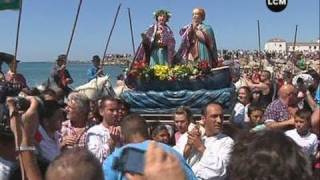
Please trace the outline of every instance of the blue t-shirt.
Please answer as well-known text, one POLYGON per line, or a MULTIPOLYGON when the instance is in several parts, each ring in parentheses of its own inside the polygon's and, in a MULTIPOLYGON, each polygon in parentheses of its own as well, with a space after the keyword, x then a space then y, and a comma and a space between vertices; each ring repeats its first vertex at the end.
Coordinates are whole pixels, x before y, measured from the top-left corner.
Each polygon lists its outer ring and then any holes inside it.
MULTIPOLYGON (((145 151, 147 150, 148 146, 151 141, 147 140, 141 143, 129 144, 117 149, 109 156, 107 158, 103 163, 103 165, 104 179, 111 180, 117 180, 126 179, 125 175, 118 171, 113 169, 112 168, 113 161, 117 158, 119 158, 122 153, 123 149, 127 147, 132 147, 145 151)), ((171 147, 161 143, 159 143, 164 151, 174 154, 179 160, 182 167, 188 180, 195 180, 197 179, 189 165, 188 165, 182 156, 171 147)))
POLYGON ((96 67, 90 67, 87 72, 88 80, 88 82, 92 80, 93 79, 95 79, 97 75, 96 74, 98 70, 96 67))

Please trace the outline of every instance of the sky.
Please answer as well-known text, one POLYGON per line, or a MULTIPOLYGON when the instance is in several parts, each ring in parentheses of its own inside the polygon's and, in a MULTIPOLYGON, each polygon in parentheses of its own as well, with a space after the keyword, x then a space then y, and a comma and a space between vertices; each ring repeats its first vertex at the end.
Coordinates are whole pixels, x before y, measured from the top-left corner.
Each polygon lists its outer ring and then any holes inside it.
MULTIPOLYGON (((260 20, 261 38, 261 47, 263 48, 265 42, 272 38, 278 37, 290 42, 294 39, 295 26, 298 25, 297 42, 312 42, 320 37, 319 22, 319 0, 289 0, 286 9, 279 13, 271 12, 266 5, 266 0, 83 0, 78 22, 68 59, 85 61, 90 59, 95 54, 102 56, 118 5, 122 4, 120 11, 107 53, 133 53, 128 16, 128 8, 130 8, 133 26, 135 47, 137 48, 141 40, 140 35, 149 26, 154 23, 153 12, 159 9, 165 9, 171 12, 172 16, 168 24, 174 32, 177 50, 181 39, 178 33, 180 28, 191 22, 192 8, 201 7, 206 10, 206 18, 205 23, 211 25, 215 33, 218 49, 248 49, 253 50, 258 49, 257 20, 260 20)), ((58 55, 66 52, 79 1, 80 0, 23 0, 23 6, 17 59, 24 61, 54 61, 58 55)), ((0 12, 0 52, 14 53, 18 15, 18 11, 7 10, 0 12)))

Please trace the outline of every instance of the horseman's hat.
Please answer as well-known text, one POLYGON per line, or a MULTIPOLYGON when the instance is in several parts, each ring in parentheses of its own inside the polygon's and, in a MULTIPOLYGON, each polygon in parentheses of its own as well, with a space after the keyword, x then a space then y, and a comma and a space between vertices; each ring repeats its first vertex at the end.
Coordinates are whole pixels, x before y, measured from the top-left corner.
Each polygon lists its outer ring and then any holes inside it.
POLYGON ((97 55, 95 55, 93 56, 91 61, 100 61, 101 60, 99 56, 97 55))

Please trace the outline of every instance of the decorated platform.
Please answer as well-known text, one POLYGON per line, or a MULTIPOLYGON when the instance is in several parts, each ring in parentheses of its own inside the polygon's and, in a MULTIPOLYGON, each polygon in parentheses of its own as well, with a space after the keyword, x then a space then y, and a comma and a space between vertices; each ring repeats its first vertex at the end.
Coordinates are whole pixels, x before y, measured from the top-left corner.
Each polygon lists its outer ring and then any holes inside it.
POLYGON ((196 66, 185 65, 171 68, 164 66, 155 66, 154 68, 150 69, 135 67, 135 69, 128 73, 127 84, 133 88, 133 90, 126 91, 122 93, 121 98, 122 99, 131 105, 131 110, 134 112, 146 114, 164 114, 173 113, 177 107, 184 105, 190 107, 194 113, 201 113, 201 108, 210 102, 217 102, 223 105, 225 112, 229 110, 231 99, 234 92, 234 88, 231 82, 231 77, 229 67, 222 67, 210 69, 203 63, 196 66))

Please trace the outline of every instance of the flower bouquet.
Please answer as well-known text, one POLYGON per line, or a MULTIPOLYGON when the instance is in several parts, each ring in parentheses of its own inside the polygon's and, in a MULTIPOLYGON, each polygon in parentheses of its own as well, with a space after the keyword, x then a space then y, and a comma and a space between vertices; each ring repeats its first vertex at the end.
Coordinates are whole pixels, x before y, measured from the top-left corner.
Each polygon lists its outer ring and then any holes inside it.
POLYGON ((213 89, 222 88, 230 85, 230 81, 229 68, 224 68, 218 71, 212 70, 209 65, 207 61, 195 62, 185 64, 177 65, 170 67, 166 65, 157 65, 150 67, 143 61, 135 61, 132 65, 131 70, 127 74, 127 85, 132 88, 143 91, 150 90, 160 91, 169 90, 175 91, 180 90, 190 90, 209 89, 213 89))

